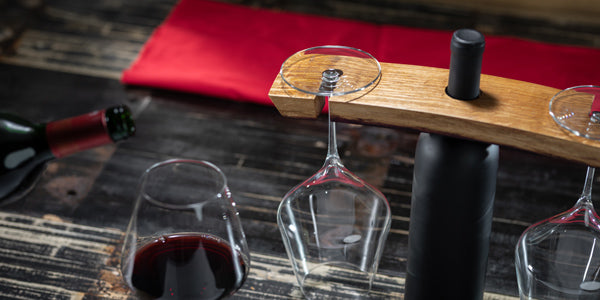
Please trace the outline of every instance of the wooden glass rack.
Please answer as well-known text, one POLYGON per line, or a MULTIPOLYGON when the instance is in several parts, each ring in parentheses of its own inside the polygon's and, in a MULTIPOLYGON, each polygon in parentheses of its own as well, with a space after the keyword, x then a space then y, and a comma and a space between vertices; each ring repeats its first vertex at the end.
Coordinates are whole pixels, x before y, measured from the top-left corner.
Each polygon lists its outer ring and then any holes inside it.
MULTIPOLYGON (((343 96, 331 97, 329 104, 330 114, 334 120, 355 123, 393 127, 403 127, 513 147, 537 153, 566 159, 597 167, 600 166, 600 143, 573 135, 556 124, 549 114, 549 103, 552 97, 561 90, 545 86, 489 75, 482 75, 480 84, 481 94, 478 99, 467 101, 453 99, 445 93, 448 77, 448 69, 399 64, 381 63, 382 75, 377 83, 363 91, 343 96)), ((315 118, 322 112, 325 101, 324 97, 312 95, 300 92, 287 85, 278 74, 270 90, 269 96, 282 116, 298 118, 315 118)))

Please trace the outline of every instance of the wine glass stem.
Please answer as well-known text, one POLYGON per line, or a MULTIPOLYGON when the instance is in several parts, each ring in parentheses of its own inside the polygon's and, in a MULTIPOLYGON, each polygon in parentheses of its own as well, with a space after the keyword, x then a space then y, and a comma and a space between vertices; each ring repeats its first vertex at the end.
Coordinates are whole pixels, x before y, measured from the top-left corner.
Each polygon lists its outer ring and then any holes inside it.
MULTIPOLYGON (((328 122, 329 126, 328 139, 328 149, 327 156, 326 160, 334 159, 339 159, 339 156, 337 148, 336 129, 336 124, 331 119, 331 110, 329 106, 328 113, 328 122)), ((325 99, 329 104, 329 98, 331 97, 326 97, 325 99)))
POLYGON ((584 187, 579 202, 578 200, 578 204, 585 204, 583 203, 591 204, 592 200, 591 196, 594 177, 595 172, 595 168, 588 165, 587 172, 584 187))

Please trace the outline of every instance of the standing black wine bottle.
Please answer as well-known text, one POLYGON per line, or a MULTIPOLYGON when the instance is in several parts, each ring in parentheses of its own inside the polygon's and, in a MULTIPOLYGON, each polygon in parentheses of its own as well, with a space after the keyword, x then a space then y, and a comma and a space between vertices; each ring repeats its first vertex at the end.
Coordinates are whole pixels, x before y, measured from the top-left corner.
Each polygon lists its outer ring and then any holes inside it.
MULTIPOLYGON (((459 139, 435 134, 421 133, 417 144, 415 160, 410 221, 408 261, 405 296, 406 300, 439 299, 482 299, 483 295, 492 222, 493 202, 495 192, 499 150, 498 146, 476 141, 459 139)), ((454 32, 451 44, 452 53, 447 94, 458 101, 476 99, 479 95, 479 83, 481 68, 481 60, 485 43, 484 36, 474 30, 462 29, 454 32)))
POLYGON ((25 195, 33 186, 44 169, 45 163, 50 160, 105 144, 122 140, 132 136, 135 132, 135 126, 129 109, 125 106, 117 106, 71 118, 50 122, 46 124, 36 124, 15 115, 0 113, 0 205, 8 203, 18 199, 25 195))

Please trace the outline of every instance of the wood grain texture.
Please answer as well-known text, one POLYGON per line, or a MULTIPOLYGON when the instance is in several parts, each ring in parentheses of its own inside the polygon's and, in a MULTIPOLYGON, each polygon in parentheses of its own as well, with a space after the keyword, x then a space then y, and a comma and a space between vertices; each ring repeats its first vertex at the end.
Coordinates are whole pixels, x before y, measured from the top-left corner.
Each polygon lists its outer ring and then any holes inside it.
POLYGON ((573 2, 557 0, 547 1, 489 0, 483 1, 455 0, 427 0, 423 1, 409 0, 250 0, 226 0, 226 2, 240 3, 256 7, 262 7, 365 21, 380 24, 391 24, 412 27, 453 31, 460 28, 471 28, 476 29, 486 35, 506 35, 547 42, 596 47, 600 47, 600 22, 593 12, 598 10, 598 4, 593 0, 578 0, 573 2))
POLYGON ((83 299, 88 295, 95 295, 103 299, 125 299, 129 289, 121 281, 118 266, 119 261, 116 250, 123 237, 122 232, 113 229, 84 226, 66 223, 51 215, 47 215, 43 218, 35 218, 24 215, 12 214, 2 212, 0 218, 0 293, 4 299, 83 299))
MULTIPOLYGON (((73 0, 46 1, 43 8, 27 24, 27 28, 20 29, 10 52, 0 54, 0 61, 9 64, 117 79, 121 77, 121 72, 133 62, 142 46, 153 31, 166 17, 177 0, 118 1, 104 0, 86 4, 73 0)), ((570 18, 568 22, 551 19, 517 16, 504 12, 482 9, 472 9, 467 6, 482 5, 478 2, 453 2, 446 0, 414 1, 365 0, 329 0, 317 1, 295 0, 220 0, 226 2, 252 6, 359 20, 375 23, 448 30, 467 27, 476 29, 487 35, 508 35, 554 43, 561 43, 595 47, 600 47, 600 25, 579 25, 579 18, 570 18), (435 1, 447 2, 442 6, 435 1)), ((1 10, 0 19, 10 19, 1 10)), ((529 1, 520 4, 541 5, 529 1)), ((577 0, 582 6, 587 0, 577 0)), ((512 0, 488 0, 499 1, 519 2, 512 0)), ((553 0, 555 4, 564 2, 553 0)))
POLYGON ((518 16, 533 19, 533 18, 544 19, 554 22, 560 23, 583 24, 600 24, 600 20, 597 16, 600 12, 600 6, 595 0, 574 0, 570 1, 554 0, 541 1, 531 0, 484 0, 480 1, 456 0, 428 0, 421 3, 433 6, 441 6, 448 7, 481 13, 518 16))
MULTIPOLYGON (((24 215, 0 213, 0 292, 2 299, 98 299, 115 300, 136 299, 122 279, 119 269, 119 255, 124 232, 115 229, 92 227, 67 223, 52 215, 36 218, 24 215)), ((304 299, 295 283, 296 279, 286 258, 253 253, 251 271, 245 284, 232 299, 304 299), (280 284, 274 289, 272 285, 275 278, 280 284)), ((405 281, 399 277, 384 275, 378 275, 372 291, 374 299, 401 299, 405 281)), ((334 291, 324 288, 322 293, 330 298, 346 299, 352 296, 340 291, 334 291)), ((515 298, 487 292, 484 299, 510 300, 515 298)), ((354 274, 340 271, 339 276, 345 280, 352 280, 354 274)))
MULTIPOLYGON (((287 258, 276 222, 276 212, 282 196, 293 187, 310 176, 321 167, 326 153, 327 139, 327 120, 323 116, 316 119, 292 119, 281 116, 274 108, 208 98, 201 96, 152 90, 125 90, 114 80, 7 65, 1 65, 0 76, 12 84, 0 88, 0 106, 33 120, 52 119, 70 115, 75 110, 83 112, 88 108, 112 105, 119 98, 139 111, 136 118, 138 131, 135 137, 110 149, 97 149, 61 159, 50 164, 40 182, 26 199, 2 208, 2 212, 38 218, 51 215, 61 222, 124 232, 130 215, 140 174, 149 166, 164 159, 179 157, 210 160, 225 172, 240 213, 253 259, 251 277, 237 299, 294 299, 299 296, 297 285, 291 278, 291 269, 284 271, 287 258), (69 193, 69 189, 47 189, 55 184, 73 176, 92 185, 80 194, 69 193)), ((488 299, 513 299, 517 292, 514 264, 514 246, 521 232, 532 223, 567 209, 578 198, 585 173, 585 166, 503 147, 498 177, 486 288, 488 299)), ((385 246, 379 272, 384 284, 388 279, 397 284, 390 292, 402 292, 406 268, 408 232, 410 217, 412 173, 417 132, 412 130, 383 128, 373 126, 338 123, 339 152, 345 165, 361 178, 369 178, 386 195, 392 209, 392 227, 385 246), (374 150, 382 141, 394 144, 389 153, 374 150)), ((40 284, 36 292, 48 292, 43 283, 51 279, 48 266, 40 263, 38 272, 43 275, 28 280, 40 284)), ((64 267, 60 272, 69 285, 77 286, 78 278, 70 275, 73 271, 64 267)), ((0 282, 0 288, 18 288, 20 281, 0 282)), ((12 257, 0 253, 0 260, 11 261, 12 257)), ((23 299, 53 299, 48 297, 27 296, 23 299)))
MULTIPOLYGON (((0 299, 129 299, 128 291, 121 290, 114 272, 122 235, 127 225, 139 176, 144 169, 157 161, 174 157, 205 159, 215 163, 224 170, 239 208, 252 256, 251 275, 235 299, 300 299, 298 287, 291 273, 276 222, 276 208, 285 193, 319 169, 326 153, 327 121, 323 116, 309 120, 284 118, 273 108, 219 100, 207 97, 146 89, 126 89, 117 80, 121 71, 132 61, 151 32, 166 17, 175 0, 128 1, 110 0, 93 1, 47 0, 47 8, 22 37, 14 55, 0 57, 0 109, 21 115, 33 121, 43 122, 74 115, 120 103, 126 103, 136 111, 138 134, 127 142, 78 154, 51 163, 37 187, 23 200, 1 209, 0 228, 0 299), (67 242, 64 253, 73 256, 72 263, 63 256, 53 257, 61 248, 60 242, 67 242)), ((485 299, 516 299, 517 290, 514 266, 514 246, 522 231, 531 224, 569 208, 579 196, 585 175, 585 165, 502 146, 494 210, 485 299)), ((376 290, 386 289, 395 296, 402 292, 406 265, 414 151, 418 134, 416 130, 338 123, 339 150, 345 165, 362 178, 371 178, 391 203, 393 217, 392 228, 384 250, 376 290), (394 144, 389 153, 371 150, 380 148, 382 141, 394 144)), ((300 0, 229 0, 255 6, 324 14, 356 19, 423 27, 452 29, 458 26, 474 26, 485 31, 553 41, 591 45, 598 37, 595 27, 571 27, 530 20, 466 13, 441 7, 403 4, 397 1, 331 0, 316 1, 300 0)))
MULTIPOLYGON (((513 147, 541 154, 559 157, 594 166, 600 166, 600 143, 575 136, 560 128, 548 113, 550 99, 560 90, 535 84, 488 75, 481 75, 481 96, 477 99, 469 101, 462 101, 451 98, 445 93, 448 77, 447 69, 398 64, 382 63, 382 78, 372 90, 355 95, 351 94, 330 98, 329 107, 331 116, 338 120, 374 125, 406 127, 428 132, 433 132, 513 147)), ((281 82, 281 77, 277 76, 269 95, 282 115, 293 117, 315 117, 321 108, 307 109, 303 115, 300 110, 310 106, 306 103, 308 96, 304 95, 296 99, 291 87, 281 82)), ((315 99, 315 103, 321 103, 315 99)))
POLYGON ((13 54, 0 56, 0 62, 16 65, 101 77, 119 79, 123 70, 134 60, 142 46, 153 31, 164 19, 177 1, 173 0, 152 0, 140 2, 132 1, 98 1, 91 3, 85 3, 69 0, 47 1, 36 20, 32 20, 28 30, 24 31, 13 54))

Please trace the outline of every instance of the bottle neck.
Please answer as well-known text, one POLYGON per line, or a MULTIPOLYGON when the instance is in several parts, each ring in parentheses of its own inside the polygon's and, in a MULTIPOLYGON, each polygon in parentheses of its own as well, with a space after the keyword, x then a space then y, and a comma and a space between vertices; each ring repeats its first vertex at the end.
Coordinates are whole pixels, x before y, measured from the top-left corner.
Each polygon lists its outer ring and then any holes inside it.
POLYGON ((46 138, 51 152, 57 158, 63 157, 71 154, 107 144, 132 136, 135 131, 129 110, 125 106, 120 106, 92 112, 87 114, 51 122, 46 124, 45 129, 46 138), (120 113, 115 113, 115 110, 120 111, 120 113))

